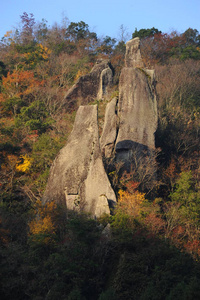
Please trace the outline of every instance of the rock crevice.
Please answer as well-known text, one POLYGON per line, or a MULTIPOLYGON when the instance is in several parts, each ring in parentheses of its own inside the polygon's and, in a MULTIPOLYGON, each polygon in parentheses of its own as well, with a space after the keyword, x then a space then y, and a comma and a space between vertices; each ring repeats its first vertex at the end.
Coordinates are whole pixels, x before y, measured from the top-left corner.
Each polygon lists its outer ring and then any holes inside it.
POLYGON ((154 70, 144 69, 140 51, 140 42, 139 38, 135 38, 127 43, 126 47, 125 66, 121 72, 119 83, 119 99, 117 103, 114 99, 107 105, 105 120, 102 137, 101 138, 101 144, 102 152, 105 157, 110 157, 115 149, 116 153, 121 153, 117 156, 123 157, 123 151, 124 153, 124 159, 129 161, 130 157, 126 151, 131 151, 138 145, 145 146, 142 148, 155 149, 155 132, 157 128, 157 105, 155 89, 155 75, 154 70), (118 119, 118 126, 113 126, 112 120, 118 119))
POLYGON ((78 211, 85 211, 89 213, 94 217, 98 217, 104 213, 110 214, 109 203, 116 203, 116 198, 104 168, 100 149, 98 129, 97 118, 97 105, 92 106, 80 106, 77 112, 73 130, 65 147, 60 151, 51 168, 46 190, 43 197, 43 203, 54 200, 66 202, 67 209, 78 211))
MULTIPOLYGON (((103 213, 110 214, 110 206, 114 206, 116 202, 116 197, 104 168, 103 161, 103 157, 107 158, 114 157, 115 161, 122 161, 127 171, 132 169, 133 155, 135 160, 142 162, 143 166, 146 164, 146 154, 150 159, 155 148, 155 140, 154 135, 157 128, 157 106, 155 88, 155 75, 153 70, 144 69, 140 51, 140 42, 137 37, 127 43, 126 47, 125 66, 121 72, 119 83, 119 98, 115 97, 108 103, 106 108, 104 126, 101 139, 99 139, 97 115, 97 105, 91 106, 80 106, 77 112, 73 130, 66 145, 59 153, 52 166, 45 193, 44 192, 43 203, 54 200, 65 202, 68 209, 78 211, 85 211, 89 213, 94 217, 100 217, 103 213)), ((80 78, 76 85, 68 92, 66 99, 70 100, 79 96, 82 102, 87 103, 89 98, 97 96, 101 99, 111 83, 112 79, 112 71, 107 62, 99 62, 93 69, 91 73, 80 78)))
POLYGON ((108 91, 109 87, 111 87, 113 78, 113 74, 111 66, 109 61, 107 60, 98 60, 92 69, 90 73, 80 77, 74 85, 70 88, 65 97, 65 102, 66 107, 70 107, 75 105, 75 101, 78 105, 85 105, 97 98, 101 100, 108 91))

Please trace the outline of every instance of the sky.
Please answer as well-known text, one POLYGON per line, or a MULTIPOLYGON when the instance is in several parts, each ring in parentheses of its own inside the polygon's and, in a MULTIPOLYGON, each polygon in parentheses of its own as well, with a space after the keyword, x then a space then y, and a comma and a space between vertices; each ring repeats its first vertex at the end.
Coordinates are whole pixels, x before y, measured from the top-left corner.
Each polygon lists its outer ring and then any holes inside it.
POLYGON ((131 35, 137 27, 137 30, 155 27, 165 33, 169 33, 175 30, 182 33, 189 28, 197 29, 200 33, 200 0, 103 0, 99 1, 91 0, 6 0, 0 0, 1 13, 0 22, 0 40, 6 32, 20 27, 20 16, 24 12, 33 13, 35 20, 39 22, 43 19, 47 20, 50 27, 55 23, 62 24, 62 20, 67 19, 71 22, 76 22, 83 21, 89 25, 90 31, 96 32, 98 37, 102 37, 109 36, 113 38, 120 39, 120 28, 122 24, 125 30, 126 28, 127 38, 131 38, 131 35))

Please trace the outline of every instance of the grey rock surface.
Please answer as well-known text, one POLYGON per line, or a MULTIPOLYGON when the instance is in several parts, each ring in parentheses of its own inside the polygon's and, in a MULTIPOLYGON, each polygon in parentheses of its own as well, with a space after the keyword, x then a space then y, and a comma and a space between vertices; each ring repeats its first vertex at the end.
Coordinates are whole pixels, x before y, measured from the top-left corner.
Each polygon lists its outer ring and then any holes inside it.
POLYGON ((116 97, 115 97, 107 104, 105 114, 104 125, 103 130, 100 141, 101 149, 104 157, 111 157, 114 147, 117 135, 117 131, 119 119, 117 113, 117 103, 118 101, 116 97))
POLYGON ((104 69, 101 73, 100 78, 99 89, 97 95, 97 99, 103 99, 104 95, 106 95, 108 91, 109 87, 111 87, 113 78, 113 73, 110 67, 108 67, 104 69))
POLYGON ((65 97, 65 102, 67 107, 73 106, 74 105, 74 101, 76 101, 78 105, 85 105, 89 103, 91 101, 97 98, 101 99, 106 93, 108 88, 111 87, 113 74, 108 60, 98 60, 92 69, 90 73, 80 77, 67 93, 65 97))
POLYGON ((77 112, 73 130, 66 145, 58 154, 51 168, 47 186, 43 198, 43 203, 55 200, 61 202, 66 202, 67 207, 72 210, 81 211, 85 211, 89 213, 94 217, 98 217, 104 213, 110 214, 109 202, 116 202, 115 194, 111 186, 103 165, 99 141, 97 118, 97 105, 92 106, 80 106, 77 112))
POLYGON ((119 159, 124 157, 125 161, 130 160, 130 149, 137 148, 137 152, 148 149, 155 149, 155 132, 157 128, 157 105, 155 89, 155 75, 154 70, 144 69, 140 52, 140 41, 138 37, 126 43, 125 67, 122 69, 119 82, 119 100, 114 99, 107 105, 106 110, 103 132, 101 138, 101 146, 102 152, 105 157, 110 157, 113 152, 113 147, 118 153, 117 155, 119 159))
POLYGON ((125 149, 131 148, 131 143, 134 142, 139 143, 146 146, 150 148, 155 148, 155 139, 154 135, 157 128, 157 104, 154 92, 154 86, 152 86, 151 82, 147 73, 140 69, 129 67, 128 69, 127 67, 122 69, 119 85, 119 92, 118 115, 120 119, 119 126, 119 130, 116 142, 116 150, 125 149))
POLYGON ((125 67, 131 67, 135 68, 137 67, 142 68, 144 67, 144 63, 143 65, 140 49, 140 40, 137 36, 136 38, 132 39, 126 43, 126 47, 125 62, 125 67))
MULTIPOLYGON (((116 197, 109 181, 103 165, 102 156, 108 158, 115 157, 114 162, 122 162, 126 171, 130 170, 141 162, 142 169, 151 156, 154 157, 155 141, 155 132, 157 128, 157 106, 155 88, 155 75, 153 70, 144 69, 140 52, 140 42, 137 37, 127 43, 126 48, 125 67, 122 69, 119 82, 119 99, 114 98, 108 103, 106 108, 103 132, 100 141, 99 139, 97 115, 97 105, 91 106, 80 106, 77 112, 73 130, 65 147, 61 150, 53 163, 45 192, 43 198, 43 203, 54 200, 66 203, 68 209, 78 211, 76 212, 84 211, 89 213, 94 217, 99 217, 105 213, 110 214, 110 208, 115 206, 116 202, 116 197)), ((91 73, 80 78, 75 86, 69 91, 67 96, 69 101, 79 98, 81 103, 86 103, 92 97, 103 97, 112 81, 112 72, 107 61, 101 62, 96 64, 91 73)), ((154 176, 154 167, 152 173, 154 176)))

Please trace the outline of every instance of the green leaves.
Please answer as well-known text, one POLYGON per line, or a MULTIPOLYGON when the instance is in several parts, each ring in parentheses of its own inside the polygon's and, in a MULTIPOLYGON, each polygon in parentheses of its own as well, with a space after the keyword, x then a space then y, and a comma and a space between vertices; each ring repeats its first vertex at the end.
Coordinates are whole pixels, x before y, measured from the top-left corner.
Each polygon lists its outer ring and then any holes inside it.
POLYGON ((162 32, 157 29, 153 27, 149 29, 141 29, 138 31, 136 27, 134 34, 133 32, 132 37, 133 38, 137 37, 141 38, 145 38, 154 36, 154 35, 162 32))
POLYGON ((191 226, 200 226, 199 216, 200 214, 200 195, 199 191, 195 191, 195 184, 191 172, 182 172, 179 178, 176 183, 175 188, 175 189, 170 195, 173 202, 181 204, 179 210, 180 214, 183 218, 183 222, 186 223, 190 223, 191 226))
POLYGON ((32 130, 38 130, 39 134, 44 132, 50 127, 53 122, 53 121, 49 116, 47 111, 46 110, 44 103, 38 100, 33 102, 28 106, 26 106, 22 107, 20 112, 17 117, 15 123, 17 127, 23 127, 21 126, 29 127, 31 131, 32 130))

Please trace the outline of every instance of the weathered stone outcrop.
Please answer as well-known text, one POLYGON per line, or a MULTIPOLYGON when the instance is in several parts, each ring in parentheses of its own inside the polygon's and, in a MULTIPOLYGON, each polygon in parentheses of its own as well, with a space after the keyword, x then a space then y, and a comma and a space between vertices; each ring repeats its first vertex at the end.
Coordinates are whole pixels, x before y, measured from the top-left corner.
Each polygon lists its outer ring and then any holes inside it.
POLYGON ((140 39, 137 37, 127 42, 126 45, 125 63, 125 67, 127 67, 138 68, 136 67, 142 68, 144 67, 144 63, 143 65, 140 49, 140 39))
POLYGON ((43 197, 43 203, 54 200, 66 202, 67 208, 72 210, 81 211, 83 210, 90 213, 94 216, 98 217, 105 213, 109 214, 110 212, 109 206, 116 202, 116 198, 109 181, 103 165, 99 142, 97 118, 97 105, 92 106, 80 106, 77 112, 73 130, 65 147, 60 151, 51 168, 46 190, 43 197))
POLYGON ((155 149, 155 139, 154 135, 157 128, 157 105, 155 93, 155 81, 154 70, 142 69, 143 65, 140 50, 140 42, 139 37, 127 42, 126 48, 125 65, 121 72, 119 83, 119 99, 118 103, 114 99, 113 102, 109 103, 107 108, 103 132, 101 140, 101 146, 103 154, 109 158, 115 147, 118 158, 128 160, 130 159, 129 149, 131 152, 134 148, 141 149, 155 149), (118 119, 118 126, 113 126, 113 120, 118 119))
POLYGON ((109 88, 110 86, 111 88, 113 77, 113 73, 110 67, 108 65, 108 67, 104 69, 101 73, 100 78, 99 87, 97 95, 97 99, 101 99, 106 95, 109 88))
MULTIPOLYGON (((110 214, 110 207, 115 205, 116 199, 115 194, 109 181, 103 165, 102 156, 108 158, 113 156, 115 162, 123 162, 123 167, 128 171, 134 168, 139 168, 143 175, 148 170, 148 184, 155 179, 154 156, 155 142, 154 135, 157 128, 157 106, 155 94, 155 79, 153 70, 144 69, 140 52, 140 40, 137 38, 128 42, 126 46, 125 66, 122 70, 119 82, 119 99, 114 98, 108 103, 105 114, 104 128, 99 142, 97 115, 97 106, 80 106, 77 113, 73 130, 66 145, 59 153, 52 166, 46 190, 43 199, 43 203, 54 200, 65 202, 68 209, 72 210, 89 212, 94 217, 98 217, 105 213, 110 214)), ((80 99, 81 103, 87 103, 89 99, 97 97, 102 98, 112 80, 112 72, 109 66, 108 62, 102 62, 95 65, 91 73, 80 78, 76 85, 69 91, 66 99, 80 99)))
POLYGON ((136 142, 151 148, 155 148, 155 140, 154 135, 157 128, 157 107, 153 88, 147 74, 143 70, 132 68, 123 68, 120 78, 119 87, 119 93, 118 114, 120 118, 119 126, 119 130, 116 142, 116 150, 118 150, 130 148, 130 141, 136 142))
POLYGON ((119 119, 117 113, 117 103, 118 101, 116 97, 115 97, 108 103, 106 107, 104 125, 103 130, 100 141, 103 156, 107 157, 111 157, 115 145, 116 137, 117 139, 117 134, 119 119))
POLYGON ((98 60, 94 66, 90 73, 80 77, 77 81, 67 93, 65 99, 65 100, 67 107, 70 107, 70 105, 74 105, 74 101, 77 101, 77 103, 83 105, 88 104, 88 103, 96 98, 100 99, 107 93, 107 89, 111 86, 112 83, 113 73, 111 69, 110 64, 108 60, 98 60))
POLYGON ((155 139, 154 135, 157 128, 157 105, 155 93, 155 89, 154 70, 147 70, 142 68, 142 61, 140 51, 140 43, 139 38, 135 38, 127 43, 126 54, 126 67, 122 69, 119 85, 119 93, 118 114, 120 119, 119 128, 116 144, 116 151, 120 151, 130 149, 133 147, 133 142, 143 145, 151 149, 155 149, 155 139))

